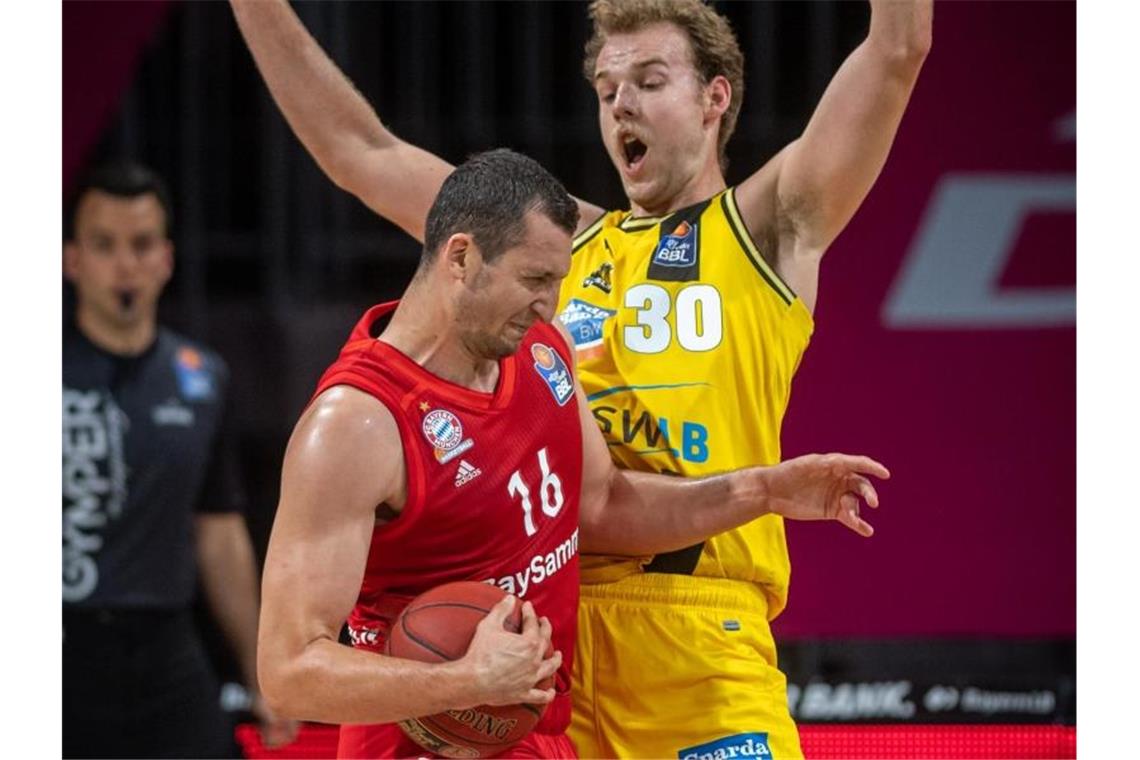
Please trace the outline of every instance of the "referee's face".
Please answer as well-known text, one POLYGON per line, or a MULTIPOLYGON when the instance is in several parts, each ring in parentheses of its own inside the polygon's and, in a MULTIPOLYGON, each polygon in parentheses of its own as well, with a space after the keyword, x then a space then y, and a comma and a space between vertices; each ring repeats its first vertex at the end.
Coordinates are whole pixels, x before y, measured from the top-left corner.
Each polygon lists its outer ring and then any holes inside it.
POLYGON ((173 270, 173 246, 166 233, 164 212, 158 198, 152 194, 129 197, 116 196, 99 190, 90 190, 81 200, 76 210, 75 239, 65 246, 64 272, 76 288, 79 310, 109 329, 129 329, 146 320, 156 320, 157 301, 173 270))

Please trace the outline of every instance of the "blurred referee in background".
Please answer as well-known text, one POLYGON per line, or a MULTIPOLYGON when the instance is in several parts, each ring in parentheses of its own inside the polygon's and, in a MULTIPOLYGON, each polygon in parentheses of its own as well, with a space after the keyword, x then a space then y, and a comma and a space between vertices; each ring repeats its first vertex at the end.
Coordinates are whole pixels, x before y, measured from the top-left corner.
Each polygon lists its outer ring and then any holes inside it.
POLYGON ((220 708, 219 685, 195 626, 192 607, 198 576, 214 617, 235 651, 267 745, 291 740, 296 725, 270 715, 258 696, 256 680, 257 570, 243 514, 244 500, 225 408, 229 370, 218 355, 157 324, 157 302, 173 271, 170 200, 163 181, 147 167, 123 162, 97 168, 78 186, 64 245, 64 274, 76 289, 74 317, 65 317, 63 333, 63 753, 65 757, 225 757, 237 754, 230 721, 220 708))

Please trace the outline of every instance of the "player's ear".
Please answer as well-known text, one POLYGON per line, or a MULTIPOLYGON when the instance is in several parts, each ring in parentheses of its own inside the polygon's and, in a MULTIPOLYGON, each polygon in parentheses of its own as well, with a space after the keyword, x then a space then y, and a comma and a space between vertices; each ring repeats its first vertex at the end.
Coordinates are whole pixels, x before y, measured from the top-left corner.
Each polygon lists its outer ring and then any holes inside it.
POLYGON ((451 235, 441 248, 440 259, 449 272, 454 278, 465 282, 472 278, 481 263, 481 258, 478 247, 470 234, 461 232, 451 235))
POLYGON ((168 239, 163 242, 162 261, 163 266, 162 283, 163 287, 167 284, 172 276, 174 268, 174 245, 172 241, 168 239))
POLYGON ((64 243, 63 258, 63 274, 68 281, 74 283, 78 275, 78 267, 79 249, 77 244, 73 241, 68 241, 64 243))
POLYGON ((728 109, 731 103, 732 95, 732 87, 727 78, 722 75, 717 75, 704 87, 705 105, 705 119, 706 123, 719 120, 728 109))

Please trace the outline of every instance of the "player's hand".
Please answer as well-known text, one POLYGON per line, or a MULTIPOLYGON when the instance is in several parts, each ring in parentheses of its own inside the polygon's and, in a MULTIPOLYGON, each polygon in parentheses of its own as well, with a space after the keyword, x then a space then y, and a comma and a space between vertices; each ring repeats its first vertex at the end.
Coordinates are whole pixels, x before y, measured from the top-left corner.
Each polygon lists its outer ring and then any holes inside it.
POLYGON ((531 603, 524 602, 521 609, 522 625, 520 634, 504 629, 504 623, 518 602, 514 596, 508 596, 495 606, 479 624, 464 659, 469 660, 484 704, 503 705, 523 703, 546 704, 554 698, 554 688, 540 689, 536 685, 554 674, 562 662, 562 654, 555 650, 550 658, 543 656, 551 647, 551 624, 547 618, 537 616, 531 603))
POLYGON ((279 716, 270 709, 259 693, 253 693, 251 705, 251 711, 258 721, 259 725, 262 744, 267 748, 271 749, 283 746, 292 742, 298 733, 299 725, 297 721, 279 716))
POLYGON ((791 459, 760 472, 765 479, 768 507, 771 512, 794 520, 836 520, 865 538, 871 536, 875 530, 859 515, 860 503, 865 502, 871 509, 879 506, 878 494, 867 475, 887 480, 891 475, 885 466, 868 457, 832 453, 824 455, 813 454, 791 459))

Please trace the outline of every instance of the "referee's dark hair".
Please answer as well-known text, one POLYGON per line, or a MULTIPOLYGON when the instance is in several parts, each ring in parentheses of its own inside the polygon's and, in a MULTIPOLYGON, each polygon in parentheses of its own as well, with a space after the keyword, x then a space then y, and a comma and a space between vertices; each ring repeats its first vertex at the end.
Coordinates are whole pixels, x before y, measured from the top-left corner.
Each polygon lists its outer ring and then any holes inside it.
POLYGON ((135 198, 150 194, 154 195, 163 209, 165 234, 170 237, 173 225, 173 212, 171 198, 165 181, 152 169, 135 161, 125 159, 112 161, 95 166, 82 177, 72 197, 65 220, 65 239, 74 240, 76 214, 81 201, 88 192, 96 190, 121 198, 135 198))

